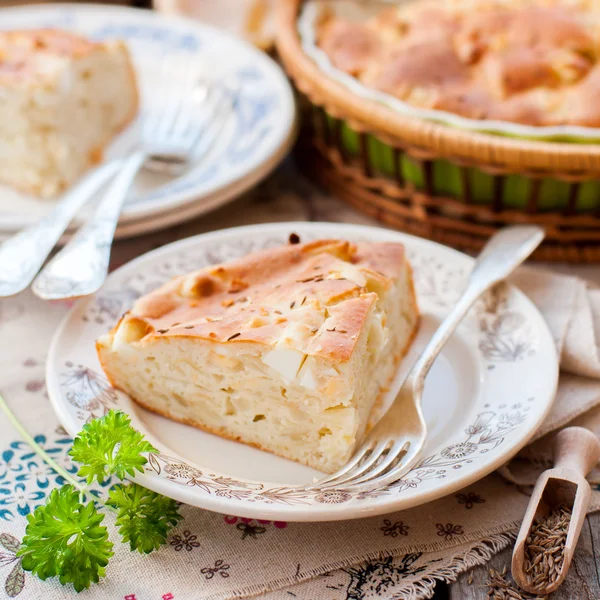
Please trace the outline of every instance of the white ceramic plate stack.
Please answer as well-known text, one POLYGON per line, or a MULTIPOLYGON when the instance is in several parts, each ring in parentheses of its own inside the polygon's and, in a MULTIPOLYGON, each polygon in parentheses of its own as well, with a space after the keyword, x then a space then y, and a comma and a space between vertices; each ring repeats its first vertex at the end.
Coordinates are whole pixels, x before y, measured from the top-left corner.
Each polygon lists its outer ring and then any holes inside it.
MULTIPOLYGON (((185 86, 188 65, 192 63, 199 76, 217 79, 235 98, 231 115, 208 159, 193 167, 183 176, 173 180, 149 174, 140 175, 124 207, 117 233, 121 237, 147 232, 177 223, 212 210, 254 185, 274 168, 289 150, 295 133, 295 110, 292 90, 283 72, 270 58, 250 45, 227 33, 191 20, 123 7, 92 5, 59 4, 0 9, 0 29, 20 29, 51 27, 75 31, 96 40, 121 39, 126 42, 132 54, 142 95, 142 109, 160 97, 161 86, 185 86), (165 60, 168 65, 169 80, 165 82, 165 60)), ((52 208, 53 201, 34 198, 0 185, 0 238, 11 234, 37 220, 52 208)), ((134 125, 108 149, 106 158, 118 156, 131 146, 135 133, 134 125)))
POLYGON ((518 451, 536 431, 552 404, 558 379, 558 363, 553 339, 540 313, 524 295, 513 287, 504 286, 477 304, 449 342, 426 380, 423 406, 429 432, 422 460, 399 482, 387 488, 360 494, 332 490, 311 492, 294 490, 294 484, 305 484, 322 475, 306 467, 241 444, 169 420, 142 409, 127 396, 110 387, 100 369, 94 346, 95 339, 110 329, 136 298, 178 274, 239 257, 253 251, 286 243, 291 232, 297 232, 304 241, 320 238, 337 238, 404 242, 414 269, 417 294, 422 316, 419 334, 387 399, 391 401, 404 375, 440 321, 457 300, 474 259, 429 241, 377 228, 335 224, 293 223, 255 226, 220 231, 184 240, 140 257, 111 274, 101 292, 76 304, 55 335, 47 360, 48 393, 61 422, 70 434, 75 436, 89 419, 103 415, 113 407, 131 414, 133 424, 161 451, 137 480, 145 486, 183 502, 224 513, 269 520, 304 521, 349 519, 385 513, 418 505, 461 489, 496 469, 518 451))

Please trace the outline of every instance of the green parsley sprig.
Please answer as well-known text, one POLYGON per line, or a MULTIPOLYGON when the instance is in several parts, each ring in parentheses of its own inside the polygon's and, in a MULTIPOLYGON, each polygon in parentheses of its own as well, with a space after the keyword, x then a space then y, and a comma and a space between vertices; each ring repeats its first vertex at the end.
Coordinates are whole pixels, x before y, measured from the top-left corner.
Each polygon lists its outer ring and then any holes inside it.
MULTIPOLYGON (((58 465, 26 432, 0 395, 0 406, 30 445, 46 462, 69 482, 51 493, 45 503, 29 515, 25 535, 17 554, 22 557, 22 567, 43 579, 57 577, 62 585, 72 583, 76 591, 82 591, 105 575, 105 570, 113 553, 113 544, 109 539, 107 527, 102 524, 104 517, 94 499, 84 502, 90 491, 58 465)), ((100 483, 113 476, 122 481, 126 477, 142 471, 147 461, 146 454, 159 452, 131 424, 129 417, 120 411, 111 410, 105 416, 88 422, 74 441, 70 454, 73 460, 81 464, 78 475, 86 478, 88 485, 96 481, 100 483)), ((131 482, 126 484, 118 483, 111 487, 104 505, 116 510, 116 525, 123 542, 128 543, 132 552, 149 553, 166 543, 168 532, 182 519, 175 501, 131 482)))
POLYGON ((116 523, 123 542, 129 542, 132 551, 136 550, 142 553, 149 553, 166 543, 168 532, 180 521, 177 504, 172 500, 138 485, 116 485, 110 491, 107 505, 117 509, 118 513, 116 523))
POLYGON ((122 481, 126 475, 134 476, 136 470, 143 473, 143 466, 148 462, 143 453, 155 453, 159 451, 145 440, 143 435, 131 426, 129 417, 123 412, 111 410, 104 417, 93 420, 85 425, 80 433, 74 440, 73 445, 69 453, 74 461, 82 464, 77 475, 81 477, 86 477, 88 485, 96 479, 101 485, 105 479, 115 475, 122 481))
POLYGON ((90 586, 92 582, 97 583, 105 573, 105 569, 113 553, 113 544, 109 541, 107 527, 100 525, 105 516, 99 513, 91 500, 85 507, 79 500, 79 492, 69 483, 52 491, 45 505, 37 508, 28 518, 26 533, 17 555, 22 557, 22 566, 24 570, 30 571, 43 580, 57 576, 62 585, 72 583, 78 592, 90 586))

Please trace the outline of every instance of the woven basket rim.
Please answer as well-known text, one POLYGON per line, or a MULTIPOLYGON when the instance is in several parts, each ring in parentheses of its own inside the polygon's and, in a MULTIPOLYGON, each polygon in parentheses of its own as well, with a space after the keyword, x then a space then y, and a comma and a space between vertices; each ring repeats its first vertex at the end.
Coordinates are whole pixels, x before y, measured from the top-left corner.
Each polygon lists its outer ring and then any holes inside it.
POLYGON ((400 146, 414 146, 432 152, 439 158, 456 159, 483 166, 506 168, 516 172, 539 171, 548 177, 555 173, 574 172, 582 178, 600 178, 600 144, 587 144, 519 139, 465 130, 404 115, 376 101, 352 95, 344 85, 328 77, 303 51, 296 23, 303 0, 279 0, 276 4, 277 31, 276 42, 277 49, 290 75, 300 90, 306 94, 313 103, 324 107, 328 112, 350 121, 366 131, 383 136, 393 144, 400 146))
POLYGON ((600 263, 600 219, 581 215, 533 214, 511 209, 497 213, 486 206, 484 212, 466 209, 476 209, 476 205, 465 205, 451 197, 407 190, 403 195, 383 178, 366 174, 358 165, 344 161, 335 148, 330 147, 309 135, 304 138, 305 147, 299 144, 297 158, 300 169, 312 180, 319 183, 326 191, 347 202, 362 212, 397 229, 453 247, 470 251, 479 251, 492 234, 500 227, 512 224, 534 223, 546 228, 547 236, 533 258, 539 260, 557 262, 586 263, 600 263))

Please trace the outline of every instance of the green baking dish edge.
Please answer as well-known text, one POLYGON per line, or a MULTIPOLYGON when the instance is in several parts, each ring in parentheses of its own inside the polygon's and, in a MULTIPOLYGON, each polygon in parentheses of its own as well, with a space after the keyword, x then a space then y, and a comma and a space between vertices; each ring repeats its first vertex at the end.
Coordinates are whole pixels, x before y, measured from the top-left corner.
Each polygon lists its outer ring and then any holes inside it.
MULTIPOLYGON (((457 197, 463 196, 463 183, 459 167, 451 162, 443 159, 433 160, 433 187, 436 194, 457 197)), ((570 184, 566 182, 547 178, 541 182, 538 200, 538 208, 545 211, 565 209, 568 203, 570 184)), ((367 134, 367 146, 371 167, 380 174, 392 177, 396 175, 393 148, 373 135, 367 134)), ((504 182, 503 203, 506 208, 521 209, 526 208, 532 183, 529 177, 521 175, 507 175, 504 182)), ((492 202, 494 190, 494 176, 472 166, 467 170, 472 202, 486 206, 492 202)), ((344 121, 338 121, 327 114, 327 121, 331 134, 337 126, 340 132, 340 141, 344 150, 348 155, 356 157, 360 156, 360 147, 359 134, 344 121)), ((578 212, 593 210, 600 205, 600 181, 588 181, 580 184, 576 206, 578 212)), ((402 153, 400 169, 405 181, 412 183, 417 189, 424 189, 425 177, 421 164, 402 153)))
POLYGON ((600 203, 600 181, 588 181, 580 184, 580 187, 578 196, 577 209, 581 211, 596 209, 600 203))
POLYGON ((471 188, 471 198, 474 203, 484 205, 492 203, 494 194, 494 177, 476 168, 472 167, 469 170, 469 181, 471 188))
POLYGON ((433 161, 433 187, 436 193, 440 193, 443 195, 455 196, 457 197, 463 194, 463 183, 461 179, 460 170, 457 166, 448 161, 441 159, 433 161))
POLYGON ((542 179, 538 201, 538 207, 543 210, 561 210, 566 208, 568 204, 569 192, 571 185, 567 182, 554 180, 555 179, 542 179))
MULTIPOLYGON (((394 161, 394 152, 392 147, 378 139, 375 135, 367 135, 367 146, 371 165, 377 172, 389 176, 394 176, 396 172, 394 161)), ((360 154, 360 147, 359 134, 344 122, 336 123, 333 118, 328 116, 328 121, 331 132, 335 126, 340 127, 340 138, 344 151, 351 156, 358 157, 360 154)), ((406 155, 402 155, 400 169, 405 180, 412 183, 418 188, 423 188, 425 180, 422 167, 406 155)))

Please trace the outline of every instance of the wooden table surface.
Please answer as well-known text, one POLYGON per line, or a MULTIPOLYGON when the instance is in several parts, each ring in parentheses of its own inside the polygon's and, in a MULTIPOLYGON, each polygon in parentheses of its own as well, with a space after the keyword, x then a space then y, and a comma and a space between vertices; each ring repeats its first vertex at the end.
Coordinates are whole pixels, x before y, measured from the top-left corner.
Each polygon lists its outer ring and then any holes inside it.
MULTIPOLYGON (((140 253, 140 240, 143 252, 180 238, 212 230, 254 223, 296 221, 322 221, 369 224, 376 225, 376 221, 359 213, 355 209, 317 189, 297 172, 292 161, 288 160, 276 172, 257 188, 221 209, 193 221, 131 241, 124 240, 117 243, 119 261, 129 260, 140 253)), ((558 592, 551 596, 551 600, 600 600, 600 513, 588 517, 567 581, 558 592)), ((508 548, 495 557, 490 564, 465 573, 457 582, 450 584, 440 583, 436 589, 435 600, 478 600, 488 598, 486 584, 489 566, 501 570, 505 566, 509 567, 512 548, 508 548)), ((562 265, 542 265, 542 267, 574 273, 600 283, 600 267, 577 267, 562 265)))

